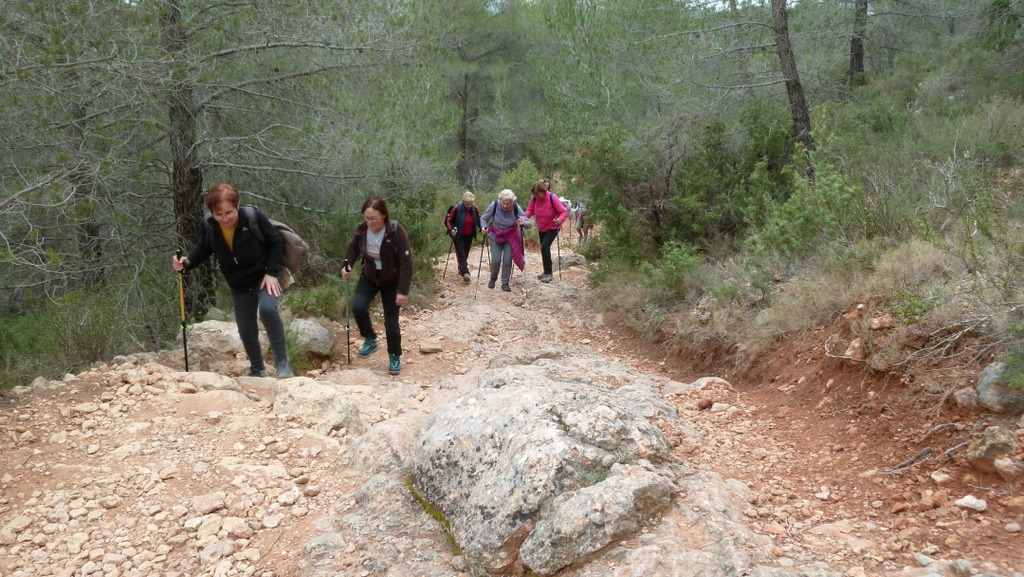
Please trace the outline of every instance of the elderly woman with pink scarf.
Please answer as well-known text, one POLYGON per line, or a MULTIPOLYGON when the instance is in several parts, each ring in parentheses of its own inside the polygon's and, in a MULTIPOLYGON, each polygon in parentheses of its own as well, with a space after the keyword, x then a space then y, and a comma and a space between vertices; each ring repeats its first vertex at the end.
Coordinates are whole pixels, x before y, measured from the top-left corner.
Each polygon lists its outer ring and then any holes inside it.
POLYGON ((494 288, 501 272, 501 287, 503 291, 511 291, 510 284, 513 262, 520 270, 524 270, 523 239, 520 227, 532 228, 532 222, 526 218, 525 214, 517 203, 515 194, 508 188, 499 193, 498 200, 491 203, 481 217, 482 231, 489 238, 491 250, 489 288, 494 288))

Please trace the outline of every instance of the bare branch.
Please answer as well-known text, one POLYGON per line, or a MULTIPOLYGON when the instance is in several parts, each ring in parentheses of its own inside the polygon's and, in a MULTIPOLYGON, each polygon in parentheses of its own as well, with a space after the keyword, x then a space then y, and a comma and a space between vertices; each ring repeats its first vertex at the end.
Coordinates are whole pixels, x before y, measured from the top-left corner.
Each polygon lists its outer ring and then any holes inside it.
POLYGON ((0 203, 0 211, 5 210, 21 196, 41 189, 64 177, 70 172, 77 169, 78 167, 64 169, 60 171, 53 173, 44 180, 38 182, 25 189, 14 193, 9 197, 0 203))
POLYGON ((259 172, 281 172, 290 174, 294 174, 327 178, 339 180, 379 179, 382 175, 343 175, 330 173, 296 169, 264 165, 255 165, 227 162, 219 162, 215 161, 200 164, 204 168, 214 167, 259 172))

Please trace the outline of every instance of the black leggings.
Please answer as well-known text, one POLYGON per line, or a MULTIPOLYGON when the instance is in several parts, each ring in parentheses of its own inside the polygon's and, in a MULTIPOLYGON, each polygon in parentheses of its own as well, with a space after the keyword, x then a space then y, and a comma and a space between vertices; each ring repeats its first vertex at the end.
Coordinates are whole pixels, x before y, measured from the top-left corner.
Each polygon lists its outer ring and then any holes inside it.
POLYGON ((543 268, 543 273, 550 275, 552 274, 552 267, 551 246, 558 235, 560 229, 556 228, 555 229, 551 229, 539 233, 541 245, 541 252, 543 268))
POLYGON ((399 321, 400 307, 395 302, 398 291, 398 283, 378 287, 367 277, 361 275, 355 289, 352 312, 361 336, 365 338, 376 339, 377 335, 373 327, 368 308, 378 292, 381 294, 381 300, 384 316, 385 335, 387 340, 388 354, 402 355, 401 331, 399 321))
POLYGON ((474 237, 473 235, 467 235, 457 234, 453 239, 457 256, 459 271, 460 275, 469 273, 468 262, 468 256, 472 248, 474 237))

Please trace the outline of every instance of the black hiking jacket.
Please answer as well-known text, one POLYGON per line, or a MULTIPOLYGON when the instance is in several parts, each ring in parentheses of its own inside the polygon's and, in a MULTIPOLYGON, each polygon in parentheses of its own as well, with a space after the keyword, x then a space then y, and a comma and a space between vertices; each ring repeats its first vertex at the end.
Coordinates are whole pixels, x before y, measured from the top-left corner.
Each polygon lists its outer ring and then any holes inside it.
POLYGON ((233 251, 229 249, 218 224, 211 214, 204 217, 206 223, 201 223, 199 242, 188 257, 189 263, 186 270, 190 270, 199 266, 212 255, 216 258, 227 283, 233 292, 239 293, 258 290, 264 276, 269 274, 280 279, 281 260, 283 252, 283 241, 279 232, 272 226, 268 217, 256 208, 245 206, 239 206, 238 223, 234 232, 233 251), (256 220, 265 242, 261 243, 259 239, 249 228, 250 222, 245 210, 255 210, 256 220))
POLYGON ((411 289, 413 269, 410 243, 405 229, 394 220, 388 219, 385 225, 384 236, 380 249, 380 258, 383 267, 379 272, 373 260, 365 257, 367 225, 363 222, 358 224, 346 251, 346 259, 353 267, 357 259, 363 258, 361 273, 377 286, 386 286, 398 283, 397 293, 407 295, 411 289))

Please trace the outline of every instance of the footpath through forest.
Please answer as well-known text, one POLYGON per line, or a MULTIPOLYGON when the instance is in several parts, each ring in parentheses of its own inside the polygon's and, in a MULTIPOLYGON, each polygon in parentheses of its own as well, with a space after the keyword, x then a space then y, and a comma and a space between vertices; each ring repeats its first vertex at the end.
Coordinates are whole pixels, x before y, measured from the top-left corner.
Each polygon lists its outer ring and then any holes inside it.
MULTIPOLYGON (((491 358, 513 348, 540 344, 589 347, 607 359, 664 381, 689 383, 706 376, 725 380, 691 395, 665 396, 699 435, 676 441, 671 456, 687 466, 741 481, 753 491, 742 521, 769 542, 779 568, 808 566, 848 575, 996 574, 1008 577, 1024 570, 1024 482, 974 470, 963 457, 963 445, 989 425, 1002 424, 1022 433, 1024 425, 968 412, 885 376, 868 374, 864 365, 827 355, 825 345, 841 326, 823 326, 785 340, 746 369, 714 365, 723 356, 707 350, 659 347, 631 336, 617 320, 600 313, 587 286, 585 265, 567 265, 546 285, 538 281, 539 254, 528 254, 526 274, 514 276, 512 293, 486 287, 486 273, 478 275, 478 247, 471 257, 472 283, 457 276, 453 256, 431 307, 403 311, 404 350, 402 375, 389 378, 384 354, 345 363, 343 318, 329 322, 340 352, 306 374, 314 383, 327 383, 354 401, 360 422, 391 442, 368 452, 356 426, 321 431, 298 415, 273 410, 282 381, 181 372, 181 350, 133 354, 58 381, 39 380, 0 397, 0 575, 192 576, 197 575, 328 576, 467 576, 435 520, 403 503, 370 511, 375 489, 396 481, 372 474, 366 460, 399 461, 417 432, 399 425, 402 415, 431 411, 472 386, 491 358)), ((206 360, 213 372, 244 375, 246 361, 229 357, 206 360)), ((567 238, 560 248, 565 263, 580 263, 567 238)), ((623 547, 641 547, 642 535, 623 547)))

